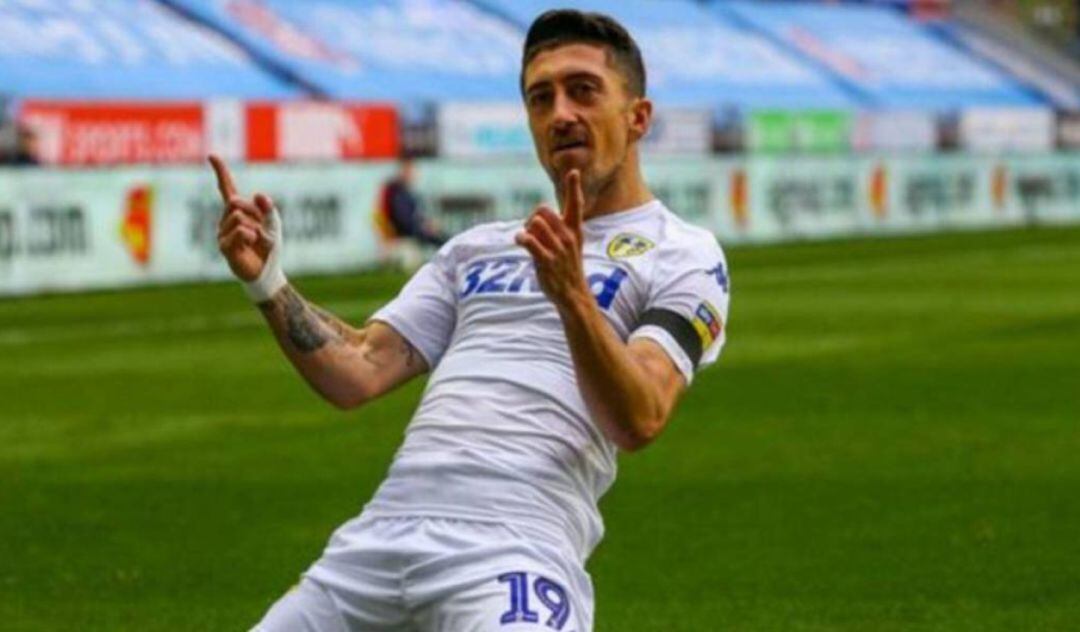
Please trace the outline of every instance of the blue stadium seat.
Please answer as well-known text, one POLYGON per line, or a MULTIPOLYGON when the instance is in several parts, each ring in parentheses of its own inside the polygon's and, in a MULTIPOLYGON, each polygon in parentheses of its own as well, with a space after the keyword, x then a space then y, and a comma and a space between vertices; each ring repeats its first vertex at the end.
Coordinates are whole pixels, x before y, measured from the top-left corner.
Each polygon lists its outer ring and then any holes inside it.
MULTIPOLYGON (((562 0, 59 0, 55 2, 0 3, 0 94, 45 98, 203 99, 208 97, 271 98, 311 95, 337 99, 391 101, 406 106, 434 102, 517 101, 521 47, 526 27, 542 11, 567 4, 562 0)), ((1043 105, 1047 100, 1002 71, 889 7, 855 4, 726 1, 701 4, 690 0, 577 0, 575 7, 612 14, 626 24, 641 44, 649 70, 650 95, 661 104, 729 110, 907 108, 943 110, 975 106, 1043 105)))
POLYGON ((239 48, 221 36, 200 28, 159 3, 134 0, 58 0, 50 2, 0 3, 0 93, 21 97, 92 99, 97 98, 200 99, 211 95, 244 98, 275 98, 295 95, 296 89, 263 70, 239 48))
POLYGON ((712 3, 714 11, 751 32, 757 32, 814 63, 864 99, 870 107, 942 110, 973 106, 1024 106, 1044 103, 1039 96, 1023 87, 1007 75, 941 38, 933 31, 887 7, 863 5, 778 2, 762 3, 739 0, 712 3))
POLYGON ((518 99, 516 83, 522 35, 520 29, 465 2, 454 0, 277 0, 220 2, 213 0, 164 0, 169 4, 236 40, 256 57, 292 77, 318 95, 341 99, 388 100, 403 102, 484 99, 518 99))
POLYGON ((859 103, 823 73, 759 35, 739 28, 689 0, 668 0, 652 2, 624 2, 620 0, 585 0, 569 3, 552 0, 472 0, 475 4, 513 21, 523 30, 543 11, 572 4, 577 9, 606 13, 615 17, 627 27, 641 46, 646 63, 652 97, 664 105, 817 108, 850 108, 859 103))

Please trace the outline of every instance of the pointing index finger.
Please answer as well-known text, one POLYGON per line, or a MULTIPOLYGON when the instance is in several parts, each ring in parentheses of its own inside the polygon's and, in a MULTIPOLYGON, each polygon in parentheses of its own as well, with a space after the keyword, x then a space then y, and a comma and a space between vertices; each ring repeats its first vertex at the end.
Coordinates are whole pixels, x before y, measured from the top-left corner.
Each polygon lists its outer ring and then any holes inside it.
POLYGON ((580 171, 576 169, 572 169, 566 174, 564 182, 564 193, 563 218, 567 225, 571 227, 575 231, 580 229, 582 222, 582 217, 584 206, 584 196, 581 184, 581 176, 580 171))
POLYGON ((230 171, 227 166, 221 158, 215 154, 210 154, 208 159, 216 175, 218 189, 223 201, 227 204, 231 198, 237 194, 237 190, 230 171))

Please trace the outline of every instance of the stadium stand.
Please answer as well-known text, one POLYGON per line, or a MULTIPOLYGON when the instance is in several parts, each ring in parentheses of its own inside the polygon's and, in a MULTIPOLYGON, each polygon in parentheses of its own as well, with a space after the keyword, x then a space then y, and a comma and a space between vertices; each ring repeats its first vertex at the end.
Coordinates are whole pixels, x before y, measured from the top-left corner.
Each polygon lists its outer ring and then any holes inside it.
POLYGON ((1005 19, 981 6, 975 7, 962 2, 955 9, 952 19, 935 25, 944 35, 979 56, 999 66, 1022 82, 1035 88, 1047 97, 1058 109, 1080 110, 1080 66, 1049 43, 1027 32, 1021 25, 1005 19))
POLYGON ((463 2, 451 0, 313 0, 301 3, 284 0, 164 0, 168 4, 230 38, 267 64, 293 77, 318 96, 340 99, 371 99, 410 103, 446 99, 515 98, 521 36, 520 30, 463 2))
POLYGON ((22 97, 92 99, 109 98, 172 99, 204 98, 211 95, 244 98, 278 98, 295 96, 298 90, 259 67, 240 47, 218 34, 194 24, 159 3, 142 0, 57 0, 49 2, 0 2, 0 92, 22 97))
MULTIPOLYGON (((517 84, 521 44, 527 24, 538 12, 564 4, 554 0, 149 0, 24 1, 0 3, 0 95, 13 96, 19 119, 60 121, 67 101, 80 106, 77 117, 86 122, 100 115, 80 105, 93 100, 122 132, 156 120, 150 134, 167 146, 174 121, 188 120, 184 151, 130 149, 91 156, 59 149, 55 130, 43 136, 49 163, 89 164, 194 160, 205 148, 195 137, 214 136, 213 148, 233 146, 232 157, 258 161, 386 157, 400 147, 424 155, 462 156, 528 152, 532 144, 522 127, 517 84), (378 113, 396 139, 370 150, 377 119, 363 104, 382 104, 396 110, 396 117, 378 113), (279 105, 294 99, 316 99, 336 106, 279 105), (312 124, 322 129, 314 137, 305 131, 312 124)), ((945 0, 865 0, 858 2, 750 2, 743 0, 580 0, 575 7, 614 14, 636 34, 644 50, 650 76, 650 95, 670 120, 659 120, 652 146, 666 153, 751 150, 820 152, 953 146, 980 134, 952 130, 1039 128, 1040 139, 1051 107, 1075 128, 1080 101, 1080 70, 1074 61, 988 25, 969 9, 947 12, 945 0), (964 123, 971 109, 982 111, 964 123)), ((1047 146, 1003 139, 990 147, 1047 146)), ((3 137, 14 138, 10 124, 3 137)))
POLYGON ((717 12, 739 22, 748 30, 759 32, 781 45, 813 61, 860 97, 863 105, 873 108, 910 108, 945 110, 968 106, 1023 106, 1044 104, 1045 99, 989 65, 942 40, 931 30, 887 8, 861 5, 828 5, 813 3, 762 3, 733 0, 711 4, 717 12))
MULTIPOLYGON (((629 3, 612 0, 585 0, 575 4, 577 8, 611 14, 628 26, 640 43, 648 66, 650 95, 663 104, 727 107, 854 107, 859 104, 841 87, 798 57, 776 46, 765 38, 741 28, 689 1, 629 3)), ((476 4, 505 17, 523 30, 542 11, 563 6, 558 0, 475 0, 476 4)))
MULTIPOLYGON (((515 100, 520 44, 526 24, 540 11, 563 4, 552 0, 316 0, 300 4, 283 0, 91 0, 86 2, 6 3, 0 10, 0 78, 0 90, 21 96, 93 98, 187 98, 229 96, 269 98, 303 95, 342 99, 387 100, 410 105, 447 100, 515 100), (119 67, 125 72, 101 72, 119 67)), ((584 0, 575 6, 617 15, 638 35, 649 61, 653 96, 664 104, 705 106, 829 108, 888 107, 952 108, 970 105, 1028 105, 1046 102, 1042 91, 1030 89, 926 27, 886 6, 795 3, 712 2, 706 7, 687 0, 629 3, 612 0, 584 0)))

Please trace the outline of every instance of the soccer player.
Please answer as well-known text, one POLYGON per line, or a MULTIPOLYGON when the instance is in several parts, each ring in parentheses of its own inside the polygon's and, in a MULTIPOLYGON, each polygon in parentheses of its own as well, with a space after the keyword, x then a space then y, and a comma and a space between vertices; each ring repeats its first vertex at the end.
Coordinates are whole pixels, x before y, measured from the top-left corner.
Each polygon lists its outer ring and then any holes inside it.
POLYGON ((313 388, 339 408, 356 407, 429 370, 427 387, 385 480, 359 516, 339 527, 299 585, 276 603, 254 629, 267 632, 372 630, 465 631, 592 630, 593 592, 584 562, 603 535, 597 501, 614 481, 618 451, 638 451, 659 436, 695 372, 716 360, 724 340, 729 291, 724 255, 712 234, 683 222, 652 196, 641 175, 638 148, 653 115, 640 51, 626 30, 608 16, 563 10, 544 13, 529 27, 520 84, 539 161, 554 183, 561 212, 542 205, 526 220, 485 224, 453 237, 404 287, 359 330, 307 302, 287 282, 277 261, 282 244, 278 214, 267 196, 241 197, 221 160, 211 158, 226 205, 219 236, 222 253, 264 315, 284 353, 313 388))

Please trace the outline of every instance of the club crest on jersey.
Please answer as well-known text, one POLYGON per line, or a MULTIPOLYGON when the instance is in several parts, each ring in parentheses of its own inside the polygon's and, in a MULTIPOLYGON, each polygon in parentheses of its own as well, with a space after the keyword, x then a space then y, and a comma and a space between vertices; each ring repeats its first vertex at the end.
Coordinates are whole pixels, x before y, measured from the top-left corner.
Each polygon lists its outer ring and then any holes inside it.
POLYGON ((613 238, 608 244, 607 253, 611 259, 623 259, 640 255, 653 248, 656 245, 651 241, 643 236, 632 233, 620 233, 613 238))
POLYGON ((722 321, 716 309, 707 301, 703 301, 696 309, 692 323, 701 340, 703 348, 708 348, 716 339, 720 334, 722 330, 722 321))

